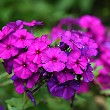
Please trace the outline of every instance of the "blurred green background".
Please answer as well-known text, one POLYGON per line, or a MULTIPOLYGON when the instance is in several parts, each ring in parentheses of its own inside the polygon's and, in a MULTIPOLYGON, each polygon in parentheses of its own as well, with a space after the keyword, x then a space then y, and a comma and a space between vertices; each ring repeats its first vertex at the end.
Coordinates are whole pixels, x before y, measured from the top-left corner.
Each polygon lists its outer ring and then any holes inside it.
POLYGON ((50 27, 56 24, 57 21, 62 18, 70 16, 73 17, 78 17, 85 14, 90 14, 95 15, 102 19, 103 23, 107 25, 110 25, 110 19, 109 21, 110 15, 110 1, 108 0, 102 0, 104 1, 98 0, 0 0, 0 28, 6 24, 6 23, 10 21, 14 21, 19 19, 29 21, 35 19, 43 21, 46 27, 50 27))
MULTIPOLYGON (((42 32, 42 33, 47 32, 51 29, 51 27, 55 26, 60 19, 66 17, 79 17, 85 14, 91 14, 101 18, 102 22, 107 26, 109 26, 110 24, 110 1, 108 0, 102 0, 104 1, 98 0, 0 0, 0 29, 9 22, 19 20, 17 19, 28 21, 35 19, 39 21, 43 21, 45 28, 42 32)), ((0 64, 0 106, 1 104, 4 106, 5 110, 71 110, 70 106, 70 102, 68 102, 62 99, 57 98, 53 98, 50 94, 49 95, 46 88, 45 90, 45 87, 39 91, 36 95, 36 97, 37 107, 33 107, 33 105, 30 101, 25 103, 25 105, 23 105, 24 99, 23 100, 23 95, 19 95, 14 91, 14 87, 12 83, 9 79, 9 76, 7 76, 3 67, 1 63, 0 64)), ((97 88, 93 85, 92 87, 91 85, 91 90, 95 90, 95 92, 90 92, 86 94, 83 94, 79 96, 75 96, 77 97, 75 104, 74 110, 106 110, 107 108, 106 103, 107 105, 106 100, 109 100, 108 103, 110 102, 110 99, 107 99, 103 96, 98 96, 99 92, 97 88)))

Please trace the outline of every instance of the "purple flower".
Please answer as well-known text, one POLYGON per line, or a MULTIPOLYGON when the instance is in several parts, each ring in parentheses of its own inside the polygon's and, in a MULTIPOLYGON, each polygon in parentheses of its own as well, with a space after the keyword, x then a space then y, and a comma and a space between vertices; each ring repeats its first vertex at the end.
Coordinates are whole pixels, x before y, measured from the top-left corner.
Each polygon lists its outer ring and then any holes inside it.
POLYGON ((46 50, 43 54, 41 59, 42 61, 42 65, 45 70, 49 72, 57 71, 58 72, 64 69, 65 68, 65 64, 67 61, 67 57, 66 53, 60 50, 60 48, 50 48, 46 50))
POLYGON ((42 22, 39 22, 35 20, 33 20, 30 22, 23 21, 23 25, 30 26, 31 27, 39 25, 43 25, 42 22))
POLYGON ((16 81, 20 79, 14 74, 11 78, 11 80, 16 81))
POLYGON ((13 65, 13 60, 15 59, 11 58, 9 59, 3 61, 5 62, 1 63, 4 65, 4 69, 5 68, 7 73, 10 74, 12 73, 13 65))
POLYGON ((100 58, 101 56, 101 59, 109 65, 110 65, 110 49, 104 48, 104 51, 102 52, 100 58))
POLYGON ((55 26, 57 27, 55 27, 52 29, 50 34, 52 41, 56 40, 61 38, 61 36, 64 31, 62 28, 55 26))
POLYGON ((86 70, 84 70, 83 74, 82 72, 83 81, 85 82, 89 82, 93 80, 94 78, 93 72, 92 74, 93 69, 90 64, 88 64, 86 70))
POLYGON ((49 38, 48 40, 48 35, 43 35, 39 38, 37 38, 36 42, 42 42, 48 44, 46 45, 50 45, 52 42, 49 38))
POLYGON ((67 64, 66 64, 68 69, 74 69, 75 73, 78 74, 82 74, 83 73, 82 69, 85 70, 83 69, 87 69, 86 68, 88 61, 86 57, 85 56, 81 56, 81 52, 79 51, 74 51, 76 52, 71 52, 69 56, 68 55, 68 59, 67 64))
POLYGON ((18 54, 19 50, 19 49, 12 45, 15 43, 15 38, 14 40, 13 36, 9 36, 3 40, 0 44, 0 58, 5 59, 9 59, 12 55, 12 57, 18 54))
POLYGON ((81 27, 86 28, 92 27, 94 24, 95 26, 100 24, 101 23, 100 19, 97 18, 97 17, 89 15, 85 15, 83 16, 79 19, 79 23, 81 27))
POLYGON ((36 102, 34 97, 32 93, 30 92, 32 91, 28 91, 27 94, 28 98, 33 102, 34 106, 36 106, 36 102))
POLYGON ((105 39, 105 34, 106 30, 102 23, 100 19, 94 16, 89 15, 85 15, 83 16, 79 19, 79 23, 80 27, 85 28, 88 34, 91 35, 92 35, 93 38, 99 43, 103 42, 105 39))
POLYGON ((28 58, 27 60, 27 55, 28 54, 24 53, 19 56, 18 57, 18 58, 14 60, 13 64, 14 70, 15 75, 19 78, 26 79, 32 76, 33 72, 37 72, 38 68, 36 64, 31 61, 30 62, 28 58))
POLYGON ((37 82, 39 78, 40 74, 39 73, 35 73, 27 80, 26 87, 28 88, 32 88, 37 82))
POLYGON ((37 42, 33 43, 29 46, 27 54, 27 56, 29 60, 35 62, 33 63, 41 64, 41 59, 43 51, 47 48, 47 44, 42 42, 37 42))
POLYGON ((2 105, 0 105, 0 110, 4 110, 2 105))
POLYGON ((4 26, 2 29, 2 31, 0 31, 0 40, 4 39, 5 37, 9 35, 9 34, 12 30, 7 26, 4 26))
POLYGON ((67 26, 67 30, 71 30, 73 28, 71 27, 77 24, 78 24, 78 19, 76 18, 72 19, 74 18, 67 17, 69 18, 65 18, 61 19, 58 25, 59 27, 63 27, 63 25, 66 25, 67 26))
POLYGON ((104 74, 100 74, 97 79, 98 83, 101 85, 101 89, 104 90, 110 89, 110 75, 109 74, 105 74, 104 76, 104 74))
POLYGON ((53 78, 50 78, 47 84, 50 92, 53 96, 61 97, 67 99, 67 100, 72 98, 72 97, 74 94, 79 88, 79 83, 75 80, 66 81, 66 82, 60 84, 55 76, 51 77, 53 78))
POLYGON ((62 34, 61 41, 63 42, 70 46, 70 48, 74 50, 76 47, 79 48, 83 47, 82 46, 81 40, 79 34, 78 34, 74 32, 66 31, 62 34))
POLYGON ((27 32, 27 30, 25 29, 20 29, 22 30, 17 30, 13 35, 15 36, 16 40, 16 42, 14 44, 15 47, 21 48, 25 48, 25 47, 30 45, 33 41, 34 37, 31 33, 27 32))
POLYGON ((95 42, 95 41, 91 39, 88 37, 84 37, 82 38, 83 46, 81 50, 82 51, 82 55, 89 56, 96 56, 98 52, 97 50, 98 46, 95 42))
POLYGON ((56 72, 54 73, 57 78, 57 79, 60 83, 64 83, 66 81, 73 80, 75 78, 75 74, 72 74, 71 71, 67 70, 59 72, 56 72))
POLYGON ((80 85, 80 87, 78 91, 76 92, 80 94, 81 93, 87 93, 89 90, 89 83, 87 82, 82 81, 80 85))
POLYGON ((14 31, 20 29, 24 28, 23 27, 23 21, 19 20, 15 21, 17 22, 9 22, 7 25, 8 27, 13 29, 14 31))
POLYGON ((14 81, 15 89, 16 87, 16 92, 20 94, 23 94, 25 91, 24 81, 21 79, 17 79, 19 80, 14 81))

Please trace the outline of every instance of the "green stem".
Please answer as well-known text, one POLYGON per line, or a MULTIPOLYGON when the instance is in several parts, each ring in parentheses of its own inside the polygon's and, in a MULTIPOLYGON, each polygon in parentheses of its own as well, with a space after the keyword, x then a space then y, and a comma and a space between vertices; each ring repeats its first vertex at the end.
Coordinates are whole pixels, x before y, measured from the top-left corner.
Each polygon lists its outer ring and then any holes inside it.
POLYGON ((74 110, 74 104, 75 94, 76 94, 75 92, 71 100, 71 106, 72 110, 74 110))
POLYGON ((22 110, 24 110, 24 107, 27 101, 26 94, 25 92, 24 95, 24 101, 22 106, 22 110))
POLYGON ((42 86, 46 83, 44 82, 41 84, 36 88, 32 91, 33 94, 42 86))

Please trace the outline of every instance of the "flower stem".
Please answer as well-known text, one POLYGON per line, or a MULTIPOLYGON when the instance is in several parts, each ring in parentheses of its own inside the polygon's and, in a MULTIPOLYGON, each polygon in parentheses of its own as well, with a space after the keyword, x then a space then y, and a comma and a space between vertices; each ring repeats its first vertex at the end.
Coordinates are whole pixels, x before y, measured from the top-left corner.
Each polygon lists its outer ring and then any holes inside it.
POLYGON ((24 110, 24 107, 27 101, 26 94, 25 92, 24 95, 24 101, 22 106, 22 110, 24 110))
POLYGON ((73 107, 74 109, 74 104, 75 94, 76 94, 75 92, 71 100, 71 106, 72 110, 74 110, 73 107))
POLYGON ((41 84, 32 91, 32 94, 34 94, 39 88, 45 84, 45 82, 44 82, 41 84))

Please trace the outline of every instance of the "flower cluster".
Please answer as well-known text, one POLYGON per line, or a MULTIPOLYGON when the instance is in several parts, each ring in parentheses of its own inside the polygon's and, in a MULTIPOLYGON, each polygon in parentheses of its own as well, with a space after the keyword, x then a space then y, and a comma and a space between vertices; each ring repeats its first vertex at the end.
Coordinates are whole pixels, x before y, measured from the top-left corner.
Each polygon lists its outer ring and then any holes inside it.
POLYGON ((98 55, 93 59, 92 59, 94 63, 95 61, 95 67, 97 68, 98 66, 102 66, 102 68, 99 72, 99 74, 97 78, 98 83, 100 84, 100 88, 103 90, 110 89, 110 67, 109 69, 110 61, 110 42, 109 37, 110 39, 109 32, 108 35, 106 35, 107 31, 107 30, 103 24, 102 23, 100 19, 94 16, 89 15, 86 15, 82 16, 79 20, 79 26, 84 29, 86 29, 86 33, 91 34, 93 39, 95 40, 98 45, 98 55))
MULTIPOLYGON (((84 35, 81 31, 83 31, 86 35, 88 37, 83 37, 83 44, 86 44, 82 46, 85 48, 80 48, 81 45, 80 41, 81 40, 77 38, 79 37, 72 38, 74 39, 71 38, 74 43, 74 44, 69 41, 71 40, 68 40, 68 36, 64 36, 66 37, 62 39, 66 44, 67 43, 69 43, 70 48, 73 48, 75 44, 81 51, 82 55, 85 55, 89 57, 92 63, 93 62, 95 64, 95 68, 99 68, 97 67, 102 66, 102 70, 101 68, 98 75, 96 78, 95 84, 98 84, 102 91, 103 90, 110 89, 110 67, 109 69, 110 61, 110 31, 107 32, 107 28, 103 25, 100 19, 95 16, 89 15, 85 15, 79 18, 65 18, 60 20, 57 26, 56 26, 52 29, 51 34, 52 40, 59 39, 61 39, 61 35, 65 32, 65 27, 66 25, 66 30, 70 30, 69 31, 76 28, 78 29, 77 33, 81 32, 80 33, 81 36, 84 35), (90 58, 90 56, 92 56, 94 55, 95 57, 90 58), (98 55, 96 49, 96 47, 98 50, 98 55), (95 41, 96 43, 93 42, 95 41), (56 34, 57 33, 59 34, 56 34), (94 40, 91 40, 92 39, 94 40)), ((77 92, 87 92, 89 89, 89 84, 82 81, 80 87, 79 91, 77 92)))
POLYGON ((81 28, 86 29, 84 30, 88 33, 87 34, 91 35, 91 36, 98 44, 102 43, 105 39, 105 35, 106 29, 104 25, 102 23, 100 19, 94 16, 89 15, 85 15, 81 17, 80 16, 78 23, 81 28))
MULTIPOLYGON (((74 95, 79 89, 81 84, 81 82, 89 82, 93 80, 94 76, 92 72, 93 70, 90 63, 90 59, 88 59, 92 56, 96 56, 97 52, 97 44, 90 37, 90 36, 80 31, 72 30, 63 30, 59 35, 59 32, 51 33, 52 37, 48 40, 48 35, 43 35, 39 38, 35 37, 33 33, 32 32, 34 26, 42 25, 42 22, 36 22, 38 21, 34 20, 31 22, 27 22, 19 20, 18 21, 9 23, 5 26, 3 28, 0 32, 0 56, 3 60, 3 64, 6 70, 9 74, 12 74, 11 80, 13 80, 16 90, 19 94, 23 94, 26 91, 27 95, 35 105, 36 104, 33 95, 43 84, 47 84, 47 86, 50 92, 53 96, 61 97, 67 99, 67 100, 71 99, 74 95), (52 46, 51 44, 53 40, 53 36, 58 38, 58 34, 60 38, 60 41, 57 46, 52 46), (27 26, 30 27, 30 33, 26 28, 27 26)), ((69 26, 71 23, 71 19, 65 20, 67 19, 64 19, 61 25, 65 22, 69 22, 69 26)), ((72 20, 73 24, 75 23, 72 20)))

